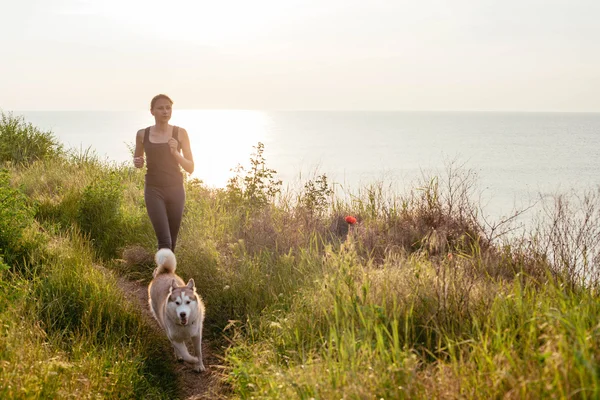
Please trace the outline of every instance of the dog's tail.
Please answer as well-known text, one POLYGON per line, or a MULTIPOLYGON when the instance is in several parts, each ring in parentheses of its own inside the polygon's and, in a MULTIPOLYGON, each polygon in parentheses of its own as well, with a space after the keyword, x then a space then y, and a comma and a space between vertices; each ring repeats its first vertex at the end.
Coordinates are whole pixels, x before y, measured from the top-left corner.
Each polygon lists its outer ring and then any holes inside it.
POLYGON ((155 257, 155 261, 157 266, 153 273, 153 277, 163 273, 172 273, 176 270, 176 266, 177 262, 174 253, 170 249, 164 248, 157 251, 155 257))

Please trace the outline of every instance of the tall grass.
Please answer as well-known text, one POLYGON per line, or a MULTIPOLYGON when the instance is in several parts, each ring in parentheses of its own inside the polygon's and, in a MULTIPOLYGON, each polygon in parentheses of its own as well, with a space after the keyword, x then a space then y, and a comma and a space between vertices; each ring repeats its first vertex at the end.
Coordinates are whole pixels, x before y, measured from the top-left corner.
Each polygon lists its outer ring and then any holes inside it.
POLYGON ((143 187, 143 173, 122 165, 112 166, 104 164, 92 155, 81 157, 68 152, 66 157, 37 161, 25 168, 13 170, 12 183, 19 186, 28 197, 30 205, 35 205, 35 218, 47 229, 54 227, 63 231, 68 231, 74 226, 89 238, 97 255, 108 261, 120 255, 127 244, 139 243, 148 247, 152 246, 155 240, 151 224, 146 217, 143 196, 139 194, 143 187))
POLYGON ((52 252, 71 253, 68 257, 48 260, 41 276, 33 281, 5 272, 0 279, 0 296, 4 306, 0 311, 0 318, 3 322, 3 334, 0 339, 0 359, 3 366, 0 370, 0 397, 14 399, 45 398, 97 398, 140 398, 169 399, 175 395, 174 376, 168 362, 160 356, 164 351, 161 338, 157 337, 135 309, 123 298, 110 274, 93 268, 82 249, 72 249, 78 245, 67 240, 60 244, 54 243, 52 252))
POLYGON ((93 263, 94 252, 76 231, 67 238, 55 237, 48 262, 53 266, 39 279, 35 289, 35 296, 38 300, 37 314, 46 331, 56 339, 55 345, 66 351, 75 359, 88 357, 94 353, 98 359, 97 375, 94 380, 100 380, 102 374, 114 374, 122 383, 119 395, 125 398, 151 394, 161 398, 169 398, 175 391, 173 375, 167 360, 160 356, 166 350, 162 338, 156 335, 135 305, 126 300, 111 272, 93 263), (156 389, 154 385, 162 385, 162 389, 156 389), (108 365, 115 371, 106 371, 108 365))
POLYGON ((57 157, 63 153, 63 147, 52 133, 48 131, 43 131, 27 122, 21 117, 15 116, 11 113, 5 113, 0 111, 0 163, 10 162, 16 165, 26 165, 34 161, 39 160, 57 157))
POLYGON ((600 311, 596 295, 585 290, 571 291, 563 284, 550 280, 541 285, 528 277, 518 276, 511 281, 496 281, 480 275, 470 287, 465 287, 465 280, 477 266, 477 260, 464 259, 436 267, 425 259, 411 257, 375 268, 358 263, 355 255, 350 252, 331 257, 324 278, 314 286, 296 295, 290 309, 274 310, 235 328, 235 344, 226 353, 230 382, 242 398, 426 398, 565 398, 570 397, 595 398, 598 394, 598 349, 600 334, 597 323, 600 311), (448 268, 445 279, 439 268, 448 268))
MULTIPOLYGON (((546 217, 530 235, 509 236, 511 217, 497 222, 486 219, 476 200, 474 173, 451 165, 445 175, 426 177, 405 194, 392 192, 382 184, 372 184, 355 193, 335 194, 324 174, 309 180, 296 192, 283 192, 273 170, 267 167, 259 144, 248 168, 240 168, 226 189, 211 189, 194 179, 186 180, 187 199, 178 249, 178 272, 184 279, 193 278, 207 306, 205 336, 222 348, 221 379, 227 383, 225 396, 235 398, 365 399, 418 398, 470 399, 493 398, 599 398, 599 374, 598 237, 600 205, 596 190, 574 198, 560 197, 546 207, 546 217), (358 223, 350 226, 343 220, 346 215, 356 216, 358 223)), ((90 396, 97 392, 108 398, 168 398, 177 396, 168 359, 137 309, 124 300, 116 284, 114 272, 147 283, 151 277, 155 239, 143 204, 143 173, 127 166, 108 166, 88 154, 78 157, 67 155, 34 159, 26 164, 12 163, 2 179, 1 193, 11 194, 4 210, 3 253, 11 265, 2 267, 0 314, 3 320, 1 393, 18 398, 90 396)))

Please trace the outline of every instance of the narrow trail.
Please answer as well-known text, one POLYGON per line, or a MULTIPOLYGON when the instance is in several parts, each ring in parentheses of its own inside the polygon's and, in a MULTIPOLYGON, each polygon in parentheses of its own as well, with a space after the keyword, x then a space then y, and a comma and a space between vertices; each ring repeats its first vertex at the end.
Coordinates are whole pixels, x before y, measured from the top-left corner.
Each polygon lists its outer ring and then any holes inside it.
MULTIPOLYGON (((202 347, 204 364, 206 367, 206 371, 199 373, 193 371, 190 365, 176 361, 173 352, 169 352, 165 357, 171 357, 174 370, 178 378, 178 385, 180 389, 179 398, 183 400, 200 400, 209 399, 214 400, 227 398, 223 395, 223 386, 218 376, 219 360, 212 352, 209 343, 203 339, 202 347)), ((152 315, 148 305, 148 300, 147 285, 139 281, 133 281, 121 276, 117 276, 118 284, 126 297, 131 301, 138 304, 149 324, 164 336, 165 343, 169 341, 152 315)))

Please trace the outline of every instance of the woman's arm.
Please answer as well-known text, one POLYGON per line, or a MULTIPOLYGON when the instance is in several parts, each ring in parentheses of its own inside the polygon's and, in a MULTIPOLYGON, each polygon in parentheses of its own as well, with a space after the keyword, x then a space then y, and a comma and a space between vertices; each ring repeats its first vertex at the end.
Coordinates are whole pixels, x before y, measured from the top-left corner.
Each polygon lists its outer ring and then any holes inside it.
POLYGON ((172 138, 168 141, 171 149, 171 153, 187 173, 192 174, 194 170, 194 163, 190 145, 189 137, 187 132, 184 128, 179 128, 179 141, 183 155, 178 152, 177 149, 178 141, 172 138))
POLYGON ((136 141, 134 153, 134 157, 133 161, 136 168, 139 168, 143 167, 144 163, 144 151, 143 144, 144 134, 144 130, 142 129, 137 132, 136 137, 136 141))

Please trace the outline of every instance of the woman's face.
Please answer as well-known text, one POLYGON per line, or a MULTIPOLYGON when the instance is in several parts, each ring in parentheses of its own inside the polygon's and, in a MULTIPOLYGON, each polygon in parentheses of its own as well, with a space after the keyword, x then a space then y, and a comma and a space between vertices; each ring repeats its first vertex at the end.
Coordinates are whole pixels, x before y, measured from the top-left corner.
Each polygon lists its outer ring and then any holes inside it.
POLYGON ((171 119, 172 107, 171 103, 168 99, 160 98, 155 102, 154 106, 151 110, 152 115, 154 116, 157 122, 167 122, 171 119))

